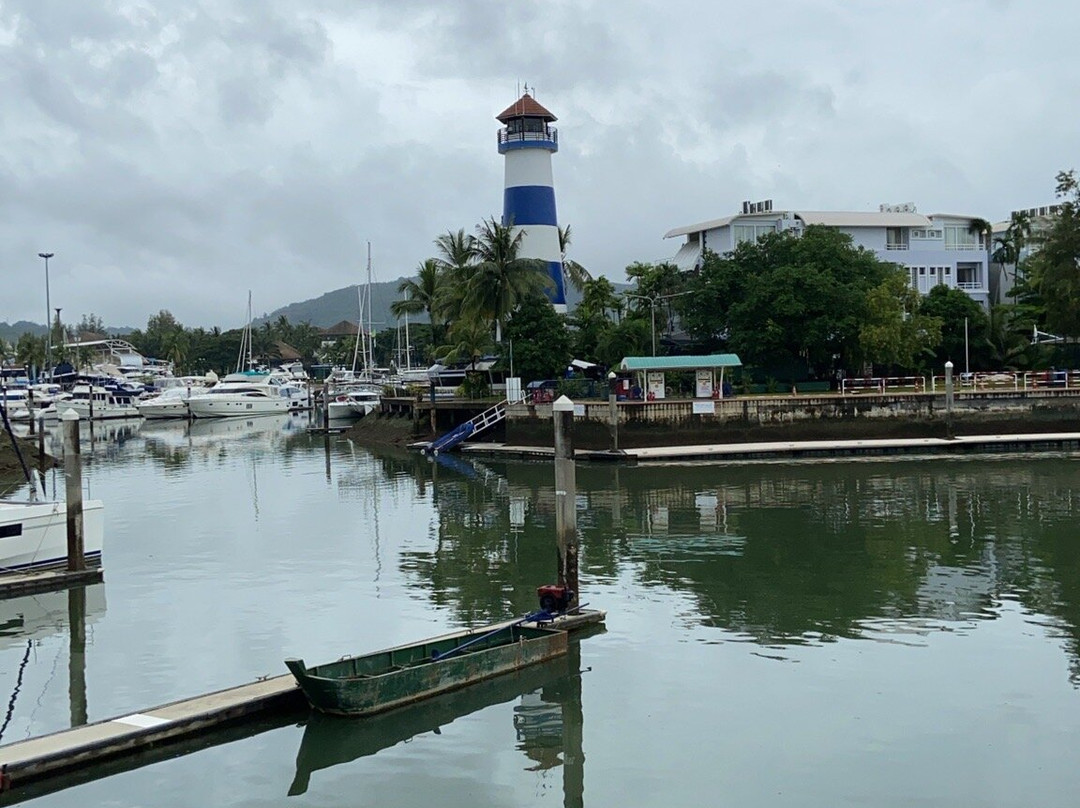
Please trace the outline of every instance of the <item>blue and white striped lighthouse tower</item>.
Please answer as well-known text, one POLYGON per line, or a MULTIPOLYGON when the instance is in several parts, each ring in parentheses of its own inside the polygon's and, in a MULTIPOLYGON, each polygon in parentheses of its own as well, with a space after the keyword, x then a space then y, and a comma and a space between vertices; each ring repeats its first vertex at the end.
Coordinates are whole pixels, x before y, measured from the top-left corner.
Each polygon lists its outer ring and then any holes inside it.
POLYGON ((519 257, 542 260, 547 263, 551 279, 550 298, 557 312, 565 313, 566 307, 561 250, 559 240, 551 157, 558 149, 557 130, 549 124, 557 118, 537 102, 526 89, 525 95, 496 117, 504 126, 498 133, 498 151, 505 156, 503 224, 512 224, 515 232, 524 231, 519 251, 519 257))

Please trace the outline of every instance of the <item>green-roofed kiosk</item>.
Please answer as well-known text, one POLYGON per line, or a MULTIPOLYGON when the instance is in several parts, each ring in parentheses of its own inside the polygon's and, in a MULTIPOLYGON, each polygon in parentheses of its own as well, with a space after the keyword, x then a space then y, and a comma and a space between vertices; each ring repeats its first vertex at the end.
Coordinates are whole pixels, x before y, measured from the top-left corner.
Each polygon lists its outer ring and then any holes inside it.
POLYGON ((634 373, 638 375, 647 400, 665 399, 666 395, 665 373, 671 371, 695 371, 694 398, 717 398, 722 397, 725 368, 740 367, 742 362, 736 354, 707 355, 624 357, 618 367, 620 371, 634 373))

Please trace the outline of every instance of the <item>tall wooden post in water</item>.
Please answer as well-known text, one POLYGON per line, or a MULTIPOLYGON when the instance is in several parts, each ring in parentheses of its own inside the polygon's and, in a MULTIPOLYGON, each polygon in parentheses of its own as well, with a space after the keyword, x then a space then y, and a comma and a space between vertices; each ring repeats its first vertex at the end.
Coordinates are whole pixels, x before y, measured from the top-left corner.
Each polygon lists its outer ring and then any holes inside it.
POLYGON ((947 438, 951 439, 954 437, 953 432, 953 415, 954 393, 953 372, 954 364, 950 361, 945 362, 945 392, 946 414, 946 424, 947 438))
POLYGON ((80 445, 79 438, 79 415, 73 410, 69 409, 60 415, 63 431, 67 529, 67 571, 80 571, 85 569, 83 512, 80 445))
POLYGON ((569 588, 573 593, 571 607, 579 604, 578 555, 576 520, 576 481, 573 444, 573 430, 574 404, 567 396, 561 396, 552 405, 554 425, 555 469, 555 507, 558 556, 558 584, 569 588))

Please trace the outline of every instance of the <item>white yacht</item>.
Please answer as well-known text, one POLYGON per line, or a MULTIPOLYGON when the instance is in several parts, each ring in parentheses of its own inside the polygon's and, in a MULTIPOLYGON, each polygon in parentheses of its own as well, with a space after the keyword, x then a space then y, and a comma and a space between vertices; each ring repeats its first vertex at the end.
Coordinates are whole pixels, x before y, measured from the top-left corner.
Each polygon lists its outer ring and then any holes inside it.
POLYGON ((137 418, 140 414, 135 404, 135 397, 129 394, 113 391, 97 385, 77 384, 72 389, 72 397, 58 406, 60 410, 72 409, 83 419, 137 418))
MULTIPOLYGON (((61 501, 22 501, 0 500, 0 570, 34 571, 61 567, 67 564, 67 505, 61 501)), ((83 500, 84 556, 88 565, 100 564, 103 542, 104 511, 102 502, 97 500, 83 500)))
POLYGON ((340 391, 337 395, 332 395, 327 405, 329 418, 333 420, 357 419, 366 416, 378 407, 380 399, 380 393, 370 388, 355 388, 340 391))
POLYGON ((193 388, 181 386, 167 388, 159 394, 150 398, 138 401, 135 405, 140 415, 147 419, 188 418, 190 414, 188 400, 191 395, 205 392, 203 388, 193 388))
POLYGON ((286 374, 265 373, 256 371, 242 371, 226 375, 214 387, 189 397, 187 402, 191 415, 197 418, 230 417, 285 413, 307 407, 309 403, 307 388, 295 382, 286 374))

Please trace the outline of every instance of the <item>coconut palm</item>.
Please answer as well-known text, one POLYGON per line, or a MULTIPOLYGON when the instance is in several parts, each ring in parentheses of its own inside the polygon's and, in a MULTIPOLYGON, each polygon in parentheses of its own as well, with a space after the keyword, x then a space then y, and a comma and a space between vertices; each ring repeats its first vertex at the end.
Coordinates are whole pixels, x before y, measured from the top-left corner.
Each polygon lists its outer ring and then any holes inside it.
POLYGON ((523 258, 518 255, 525 231, 516 231, 512 224, 502 224, 492 218, 479 224, 475 241, 476 263, 472 267, 465 291, 463 310, 494 325, 496 342, 501 342, 502 327, 520 302, 529 296, 541 294, 550 282, 546 262, 536 259, 523 258))
POLYGON ((458 363, 468 361, 471 368, 475 370, 476 362, 487 354, 492 347, 491 335, 488 323, 476 317, 463 317, 454 321, 448 332, 448 342, 436 349, 435 354, 439 360, 448 363, 458 363))
POLYGON ((571 225, 564 227, 558 227, 558 233, 564 278, 576 291, 581 292, 588 281, 592 280, 591 274, 581 265, 577 261, 566 259, 566 254, 571 243, 572 237, 571 225))
POLYGON ((436 238, 434 242, 437 252, 436 262, 443 280, 439 296, 435 303, 435 308, 444 324, 451 322, 462 313, 466 289, 476 260, 476 248, 474 235, 466 234, 463 228, 456 231, 448 231, 436 238))
POLYGON ((442 310, 445 304, 446 272, 438 259, 430 258, 418 265, 416 279, 403 279, 396 290, 405 297, 392 303, 389 311, 397 318, 410 314, 427 314, 432 327, 432 340, 438 342, 440 331, 445 325, 445 319, 442 315, 442 310))
POLYGON ((991 250, 991 245, 993 228, 991 223, 985 219, 976 217, 969 221, 969 231, 977 234, 980 238, 981 242, 987 250, 991 250))

